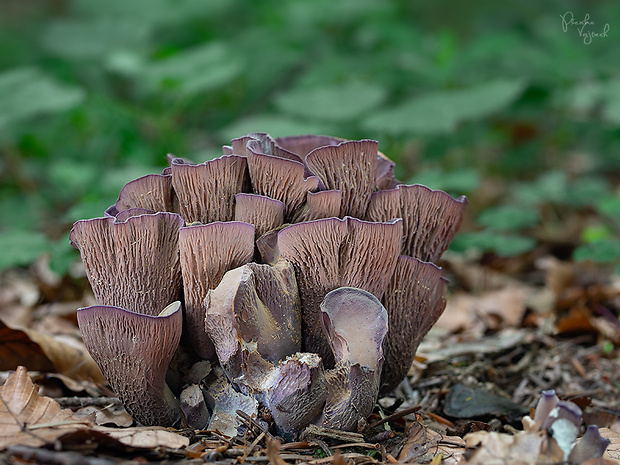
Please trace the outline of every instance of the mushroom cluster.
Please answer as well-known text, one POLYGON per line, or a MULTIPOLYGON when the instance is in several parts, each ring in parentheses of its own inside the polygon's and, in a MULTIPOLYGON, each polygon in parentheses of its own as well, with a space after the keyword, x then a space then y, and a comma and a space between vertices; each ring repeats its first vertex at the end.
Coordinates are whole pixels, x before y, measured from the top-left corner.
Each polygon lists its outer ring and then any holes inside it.
POLYGON ((391 392, 405 377, 419 343, 444 310, 447 283, 436 263, 460 227, 467 201, 421 185, 402 185, 394 179, 394 163, 378 151, 376 140, 349 141, 325 136, 300 136, 275 139, 260 132, 233 140, 222 157, 199 164, 168 155, 169 166, 160 174, 150 174, 127 183, 104 217, 76 222, 70 234, 71 243, 78 248, 98 305, 78 310, 78 321, 86 346, 130 414, 141 424, 219 429, 224 434, 235 435, 228 425, 238 409, 254 415, 260 405, 269 410, 280 433, 293 434, 312 424, 355 431, 371 412, 379 394, 391 392))

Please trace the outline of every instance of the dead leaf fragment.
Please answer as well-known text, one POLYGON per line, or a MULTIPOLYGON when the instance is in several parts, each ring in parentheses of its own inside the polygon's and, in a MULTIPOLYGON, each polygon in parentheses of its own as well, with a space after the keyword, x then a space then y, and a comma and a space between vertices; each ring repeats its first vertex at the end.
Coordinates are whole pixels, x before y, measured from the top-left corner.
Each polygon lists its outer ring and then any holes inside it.
POLYGON ((0 370, 12 370, 19 366, 28 366, 29 369, 37 371, 54 371, 54 365, 44 352, 40 346, 34 341, 23 331, 11 328, 0 319, 0 370))
POLYGON ((56 338, 31 329, 17 329, 11 327, 0 320, 0 370, 10 370, 15 369, 19 366, 26 366, 29 370, 42 371, 56 371, 72 378, 102 383, 107 383, 98 367, 85 348, 81 349, 56 338))
POLYGON ((86 427, 84 420, 75 417, 69 409, 61 409, 58 403, 49 398, 39 396, 36 387, 28 375, 25 367, 20 367, 10 375, 0 392, 0 450, 4 450, 9 445, 20 444, 38 447, 50 442, 69 432, 75 431, 86 427))
POLYGON ((163 427, 143 427, 121 428, 113 428, 97 426, 92 428, 92 430, 103 433, 127 446, 139 448, 153 448, 161 446, 173 449, 178 449, 189 445, 189 439, 171 431, 163 427))

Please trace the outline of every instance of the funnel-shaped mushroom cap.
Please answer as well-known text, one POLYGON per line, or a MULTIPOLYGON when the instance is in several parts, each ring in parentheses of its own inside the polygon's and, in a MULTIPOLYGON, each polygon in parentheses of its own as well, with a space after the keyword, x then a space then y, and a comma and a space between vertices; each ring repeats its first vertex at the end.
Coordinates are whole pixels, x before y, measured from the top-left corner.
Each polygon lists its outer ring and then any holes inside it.
POLYGON ((131 208, 142 208, 156 212, 174 212, 176 205, 174 193, 172 189, 172 181, 171 176, 167 175, 153 174, 148 174, 127 183, 121 190, 116 205, 119 212, 131 208))
POLYGON ((161 212, 156 214, 133 216, 122 222, 112 217, 98 218, 76 222, 70 234, 70 240, 73 246, 79 249, 91 287, 99 304, 120 307, 134 312, 155 315, 164 307, 178 298, 181 287, 181 274, 178 243, 179 230, 183 225, 182 217, 173 213, 161 212))
POLYGON ((255 235, 258 239, 261 235, 282 225, 284 221, 284 216, 285 206, 281 201, 258 195, 242 193, 235 195, 235 213, 234 220, 249 223, 255 225, 255 235))
POLYGON ((321 304, 322 318, 322 326, 327 336, 337 364, 346 363, 352 365, 356 364, 374 371, 380 371, 383 355, 382 345, 388 329, 388 316, 387 312, 379 300, 369 292, 360 289, 348 287, 340 287, 328 293, 321 304))
POLYGON ((302 206, 306 198, 306 192, 319 190, 320 180, 315 176, 309 176, 303 163, 293 160, 262 153, 260 142, 252 139, 248 144, 248 164, 252 186, 254 193, 272 198, 283 202, 286 208, 285 213, 285 219, 289 218, 293 212, 302 206))
POLYGON ((540 429, 542 425, 547 418, 549 414, 556 406, 559 401, 559 399, 554 390, 544 390, 537 404, 536 411, 535 409, 534 424, 536 429, 540 429))
POLYGON ((383 361, 382 347, 388 328, 388 316, 386 310, 376 297, 369 293, 360 289, 343 287, 330 292, 321 305, 323 326, 337 361, 336 368, 328 373, 326 379, 328 394, 322 420, 324 426, 349 430, 356 430, 360 420, 366 419, 371 412, 377 399, 383 361))
POLYGON ((251 263, 227 272, 216 289, 209 291, 206 299, 207 311, 205 322, 206 330, 215 346, 218 357, 228 376, 233 381, 241 375, 241 349, 250 347, 254 343, 257 353, 266 360, 276 363, 290 355, 299 351, 301 347, 301 313, 296 281, 292 265, 284 261, 280 261, 274 266, 251 263))
POLYGON ((232 155, 222 157, 197 165, 186 164, 173 160, 171 167, 172 183, 179 200, 181 214, 187 223, 200 222, 205 224, 217 221, 231 221, 234 216, 234 198, 235 194, 249 191, 249 182, 246 157, 232 155))
POLYGON ((382 301, 388 313, 390 329, 384 345, 385 357, 381 389, 383 393, 388 393, 396 387, 405 377, 413 361, 416 350, 423 338, 444 311, 446 304, 447 281, 441 276, 441 269, 432 263, 424 262, 408 256, 399 256, 396 267, 382 301))
POLYGON ((588 460, 594 458, 602 457, 606 449, 610 443, 610 440, 601 436, 598 427, 595 425, 589 425, 586 430, 582 438, 573 446, 568 458, 569 463, 576 464, 584 463, 588 460))
POLYGON ((204 325, 206 313, 205 299, 209 290, 217 287, 225 273, 229 270, 240 266, 251 261, 254 253, 254 226, 243 222, 216 222, 208 224, 181 228, 179 232, 179 247, 184 287, 187 327, 191 345, 202 358, 209 360, 213 359, 215 355, 213 345, 206 334, 204 325))
POLYGON ((329 218, 303 223, 294 224, 282 229, 278 235, 276 249, 280 257, 288 260, 294 264, 301 297, 305 351, 319 353, 327 367, 332 365, 332 355, 325 336, 321 330, 320 305, 327 293, 338 287, 345 286, 361 288, 380 298, 383 294, 393 273, 400 248, 402 231, 401 219, 386 223, 372 223, 348 217, 342 220, 337 218, 329 218))
POLYGON ((309 153, 306 158, 306 164, 319 178, 328 189, 334 189, 342 191, 342 203, 339 217, 343 217, 347 215, 363 219, 371 195, 375 188, 376 170, 378 147, 377 141, 367 140, 343 142, 335 146, 320 147, 309 153))
POLYGON ((541 427, 550 434, 559 448, 563 452, 564 458, 564 462, 568 460, 574 442, 578 436, 582 418, 582 411, 574 402, 559 401, 549 414, 541 427))
POLYGON ((338 190, 323 190, 325 191, 311 192, 307 192, 306 204, 301 208, 295 212, 292 218, 292 223, 302 222, 331 217, 338 217, 342 201, 342 193, 338 190))
POLYGON ((301 135, 297 136, 293 136, 277 138, 275 141, 279 146, 298 155, 302 160, 305 159, 306 155, 317 148, 327 146, 334 146, 346 141, 345 139, 328 136, 314 135, 301 135))
POLYGON ((288 358, 277 366, 272 373, 269 380, 269 385, 266 389, 266 402, 279 429, 287 433, 293 433, 303 429, 320 416, 324 406, 327 392, 325 383, 323 367, 320 357, 316 354, 302 353, 297 353, 288 358))
POLYGON ((179 301, 167 306, 157 317, 135 313, 121 308, 110 306, 96 306, 79 309, 77 313, 78 324, 86 347, 128 412, 139 422, 146 425, 176 426, 180 420, 180 411, 174 396, 165 382, 166 372, 178 345, 182 329, 182 314, 179 301))
POLYGON ((303 164, 303 158, 297 154, 282 147, 267 133, 251 133, 240 139, 242 141, 246 140, 246 155, 260 153, 273 156, 280 158, 296 161, 303 164), (250 140, 245 139, 250 137, 250 140), (248 142, 253 141, 251 144, 248 142))
POLYGON ((465 195, 455 199, 445 192, 431 189, 423 185, 399 186, 394 189, 376 192, 372 195, 366 214, 366 219, 372 221, 388 221, 394 218, 403 218, 404 236, 402 254, 418 258, 424 261, 434 262, 438 260, 449 245, 460 226, 463 219, 467 201, 465 195))
POLYGON ((391 189, 396 187, 396 184, 394 172, 395 166, 395 162, 390 159, 381 152, 378 152, 377 161, 376 186, 377 190, 391 189))

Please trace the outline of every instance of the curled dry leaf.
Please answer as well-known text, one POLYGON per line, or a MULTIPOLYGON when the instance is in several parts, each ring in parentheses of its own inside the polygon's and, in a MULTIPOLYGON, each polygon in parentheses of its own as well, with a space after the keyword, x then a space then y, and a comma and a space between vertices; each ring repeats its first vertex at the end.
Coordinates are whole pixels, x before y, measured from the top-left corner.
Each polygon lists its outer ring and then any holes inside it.
POLYGON ((78 431, 101 433, 131 447, 150 448, 161 446, 172 448, 179 448, 189 445, 188 439, 164 428, 158 427, 138 427, 122 429, 95 426, 90 422, 76 416, 68 409, 62 409, 58 403, 50 398, 38 396, 37 387, 28 376, 26 368, 20 367, 11 374, 0 391, 0 450, 4 450, 10 445, 18 444, 39 447, 53 442, 78 431))
POLYGON ((50 398, 40 397, 37 393, 37 388, 27 374, 26 368, 20 367, 10 375, 0 392, 0 451, 11 445, 20 444, 38 447, 55 440, 65 434, 87 427, 86 423, 77 417, 68 409, 61 409, 60 405, 50 398))
POLYGON ((20 330, 11 327, 0 321, 0 370, 12 370, 22 365, 31 370, 57 372, 75 379, 91 381, 98 383, 105 383, 105 379, 98 367, 86 350, 82 350, 58 340, 49 335, 29 329, 20 330))

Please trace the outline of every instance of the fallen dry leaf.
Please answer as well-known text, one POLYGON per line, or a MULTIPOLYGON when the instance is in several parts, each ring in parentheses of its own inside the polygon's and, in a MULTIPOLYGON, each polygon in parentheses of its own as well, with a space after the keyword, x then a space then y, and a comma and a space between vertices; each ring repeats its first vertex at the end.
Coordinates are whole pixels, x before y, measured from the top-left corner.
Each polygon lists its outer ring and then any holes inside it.
POLYGON ((37 371, 54 371, 54 366, 50 359, 45 354, 40 346, 35 342, 23 331, 11 328, 0 319, 0 370, 11 370, 21 365, 30 367, 29 369, 37 371))
POLYGON ((0 451, 11 445, 18 444, 39 447, 78 432, 102 434, 119 442, 126 446, 137 448, 152 448, 160 446, 176 449, 187 446, 189 439, 164 428, 156 427, 111 428, 93 425, 90 421, 76 416, 68 409, 61 409, 59 404, 52 399, 38 395, 37 388, 28 375, 25 367, 20 367, 10 375, 0 391, 0 451))
POLYGON ((601 436, 605 438, 611 440, 603 456, 605 458, 620 461, 620 434, 608 428, 599 428, 599 432, 601 436))
POLYGON ((522 320, 526 309, 525 302, 525 292, 523 288, 515 286, 483 293, 479 295, 473 295, 462 293, 456 293, 449 298, 444 312, 437 322, 435 327, 447 329, 451 332, 473 331, 481 334, 488 329, 495 330, 508 327, 518 327, 522 320))
POLYGON ((465 442, 462 438, 450 436, 445 437, 438 433, 428 428, 419 422, 415 422, 409 426, 407 439, 398 457, 398 462, 403 463, 426 463, 440 456, 442 465, 456 465, 465 452, 465 442))
POLYGON ((279 441, 267 438, 267 449, 266 453, 270 464, 275 465, 287 465, 287 463, 280 455, 281 444, 279 441))
POLYGON ((15 373, 11 374, 0 392, 0 450, 4 450, 8 445, 20 444, 38 447, 50 442, 67 433, 86 427, 84 421, 74 416, 69 409, 62 410, 58 403, 49 398, 41 397, 37 394, 37 388, 31 380, 24 367, 19 367, 15 373))
POLYGON ((92 428, 92 430, 103 433, 127 446, 139 448, 153 448, 163 446, 172 449, 177 449, 189 445, 189 439, 185 437, 161 427, 143 427, 121 428, 113 428, 97 426, 92 428))
POLYGON ((12 370, 20 366, 24 366, 33 371, 56 371, 74 379, 92 381, 96 383, 107 383, 98 367, 85 349, 81 350, 74 346, 46 334, 29 329, 20 329, 14 328, 0 320, 0 370, 12 370))
POLYGON ((28 329, 23 331, 34 341, 38 344, 46 355, 53 363, 56 371, 72 378, 90 381, 103 384, 107 383, 99 368, 85 348, 81 349, 46 334, 28 329))

